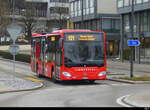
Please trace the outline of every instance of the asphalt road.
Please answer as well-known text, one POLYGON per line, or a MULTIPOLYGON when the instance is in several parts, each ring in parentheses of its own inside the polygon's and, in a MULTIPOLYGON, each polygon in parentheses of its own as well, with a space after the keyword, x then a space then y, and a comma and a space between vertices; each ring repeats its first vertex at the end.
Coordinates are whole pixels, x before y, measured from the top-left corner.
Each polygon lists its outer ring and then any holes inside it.
MULTIPOLYGON (((130 95, 147 90, 150 90, 150 86, 147 84, 134 85, 130 84, 116 82, 105 80, 107 81, 96 81, 96 83, 91 85, 85 82, 66 82, 55 84, 52 82, 47 78, 41 78, 39 79, 44 81, 44 87, 38 90, 31 91, 27 92, 14 93, 0 94, 0 107, 123 107, 122 105, 118 104, 117 100, 121 97, 126 95, 130 95)), ((17 73, 12 72, 12 62, 8 61, 4 61, 0 60, 0 71, 4 71, 8 74, 12 74, 16 76, 21 78, 25 78, 31 76, 35 77, 35 74, 30 71, 30 69, 29 65, 25 64, 19 63, 16 64, 16 69, 17 73)))

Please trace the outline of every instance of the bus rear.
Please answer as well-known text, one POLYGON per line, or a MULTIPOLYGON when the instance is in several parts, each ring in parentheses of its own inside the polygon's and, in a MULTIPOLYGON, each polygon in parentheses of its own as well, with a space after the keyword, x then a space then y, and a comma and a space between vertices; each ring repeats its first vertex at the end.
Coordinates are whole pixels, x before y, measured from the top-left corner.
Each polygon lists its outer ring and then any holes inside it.
POLYGON ((90 80, 88 81, 93 82, 96 80, 105 80, 106 78, 106 37, 104 32, 86 31, 88 32, 82 31, 73 31, 69 32, 64 32, 63 48, 62 55, 62 66, 60 69, 60 80, 90 80))

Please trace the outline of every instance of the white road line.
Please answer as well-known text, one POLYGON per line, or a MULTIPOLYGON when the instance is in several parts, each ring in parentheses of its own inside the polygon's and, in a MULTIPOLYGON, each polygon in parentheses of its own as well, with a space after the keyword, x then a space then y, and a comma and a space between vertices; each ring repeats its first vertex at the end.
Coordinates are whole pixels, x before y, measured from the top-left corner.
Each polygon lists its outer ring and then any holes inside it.
POLYGON ((130 84, 110 84, 113 86, 128 86, 132 84, 130 84))
POLYGON ((118 98, 116 102, 120 105, 124 106, 125 107, 133 107, 133 106, 126 104, 123 102, 123 99, 131 95, 125 95, 127 96, 123 96, 119 98, 118 98))

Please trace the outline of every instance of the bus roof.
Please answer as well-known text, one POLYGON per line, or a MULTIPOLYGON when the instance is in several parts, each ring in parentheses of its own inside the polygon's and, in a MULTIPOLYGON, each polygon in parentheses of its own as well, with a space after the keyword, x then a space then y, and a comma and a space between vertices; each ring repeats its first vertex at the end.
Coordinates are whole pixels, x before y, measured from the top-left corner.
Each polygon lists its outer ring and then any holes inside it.
POLYGON ((87 30, 82 30, 78 29, 74 30, 68 29, 63 29, 65 30, 61 30, 53 31, 51 34, 47 33, 42 33, 44 34, 38 33, 34 33, 33 32, 32 37, 39 37, 50 36, 62 34, 66 32, 104 32, 102 31, 87 30))
POLYGON ((44 34, 34 33, 33 32, 32 37, 39 37, 50 36, 57 35, 55 34, 44 34))
POLYGON ((51 33, 55 34, 58 33, 56 34, 60 33, 71 32, 101 32, 103 31, 99 31, 87 30, 75 29, 77 30, 64 29, 66 30, 60 30, 54 31, 51 33))

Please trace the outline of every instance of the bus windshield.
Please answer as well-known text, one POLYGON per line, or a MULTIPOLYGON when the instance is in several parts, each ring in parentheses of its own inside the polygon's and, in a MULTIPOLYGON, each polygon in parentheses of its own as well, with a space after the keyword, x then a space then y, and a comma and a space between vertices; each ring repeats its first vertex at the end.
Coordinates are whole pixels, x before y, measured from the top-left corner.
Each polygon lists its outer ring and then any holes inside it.
MULTIPOLYGON (((72 38, 70 37, 70 40, 65 39, 64 45, 65 55, 64 54, 65 62, 65 66, 68 67, 100 67, 104 66, 104 45, 102 35, 98 34, 99 35, 87 34, 81 36, 80 38, 81 34, 71 34, 72 38), (101 37, 101 39, 96 39, 99 37, 101 37), (72 37, 74 36, 75 38, 72 37), (89 37, 86 37, 87 36, 89 37)), ((70 34, 68 35, 70 36, 70 34)), ((68 36, 67 34, 66 36, 68 36)))

